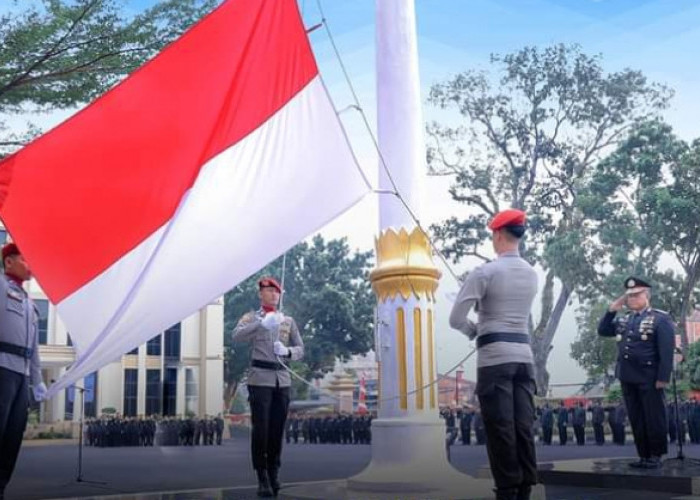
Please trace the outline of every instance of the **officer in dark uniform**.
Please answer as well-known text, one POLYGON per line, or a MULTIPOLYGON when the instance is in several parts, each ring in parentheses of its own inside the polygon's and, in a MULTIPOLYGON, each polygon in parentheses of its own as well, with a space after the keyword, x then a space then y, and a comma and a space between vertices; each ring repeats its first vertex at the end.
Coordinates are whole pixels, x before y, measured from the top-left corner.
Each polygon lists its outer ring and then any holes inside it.
POLYGON ((460 421, 460 429, 462 444, 465 445, 470 445, 471 441, 471 428, 473 413, 465 408, 462 414, 460 421))
POLYGON ((543 408, 542 408, 540 416, 540 420, 542 431, 543 444, 547 445, 552 445, 552 435, 554 420, 553 412, 551 408, 547 402, 543 408))
POLYGON ((258 311, 245 314, 239 321, 233 332, 232 341, 246 341, 252 343, 251 364, 248 374, 248 387, 252 427, 251 440, 252 462, 258 478, 258 496, 269 497, 277 494, 281 486, 278 480, 282 444, 290 399, 291 376, 280 361, 300 360, 303 356, 304 347, 297 325, 293 319, 278 312, 277 308, 282 290, 280 284, 272 278, 263 278, 258 283, 261 307, 258 311))
POLYGON ((568 436, 567 428, 569 419, 569 412, 567 408, 561 403, 557 410, 557 422, 559 434, 560 441, 560 445, 563 446, 567 444, 568 436))
POLYGON ((4 245, 1 252, 4 269, 4 274, 0 274, 0 499, 4 497, 4 491, 13 473, 21 445, 28 415, 29 388, 31 384, 36 402, 45 399, 47 390, 42 380, 38 346, 38 310, 21 285, 32 277, 30 269, 14 242, 4 245))
POLYGON ((599 335, 616 338, 618 345, 618 360, 616 373, 620 381, 638 453, 640 460, 629 465, 636 468, 656 469, 662 467, 661 456, 667 453, 667 415, 665 403, 665 389, 669 382, 673 366, 674 326, 667 313, 650 308, 651 285, 642 279, 631 277, 625 281, 626 293, 613 302, 599 324, 599 335), (616 317, 626 303, 629 311, 626 315, 616 317))
POLYGON ((625 405, 620 401, 615 407, 614 412, 614 419, 616 439, 615 443, 619 445, 625 445, 626 439, 626 426, 628 415, 625 405))
POLYGON ((591 410, 592 416, 592 422, 594 433, 595 441, 597 445, 604 445, 605 441, 604 430, 603 426, 605 419, 605 412, 602 406, 600 401, 596 401, 596 402, 591 410))
POLYGON ((583 407, 583 403, 579 402, 573 411, 573 422, 572 422, 577 445, 581 446, 585 445, 585 429, 586 415, 585 410, 583 407))

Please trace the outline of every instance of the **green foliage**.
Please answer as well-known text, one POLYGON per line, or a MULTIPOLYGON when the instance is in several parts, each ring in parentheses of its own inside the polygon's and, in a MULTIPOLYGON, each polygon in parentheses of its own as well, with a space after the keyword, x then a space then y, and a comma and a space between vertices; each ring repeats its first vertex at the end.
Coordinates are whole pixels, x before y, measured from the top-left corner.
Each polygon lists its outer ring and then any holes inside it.
POLYGON ((623 401, 622 390, 620 384, 616 383, 609 389, 605 398, 606 402, 611 404, 618 403, 623 401))
POLYGON ((594 167, 633 124, 650 119, 667 106, 671 93, 667 88, 649 82, 641 72, 629 69, 609 73, 603 69, 601 56, 587 56, 578 46, 558 44, 544 48, 526 47, 511 54, 491 56, 493 73, 467 71, 432 87, 428 101, 445 112, 456 111, 459 125, 432 123, 427 127, 430 140, 427 157, 430 172, 435 175, 448 175, 454 179, 449 191, 453 199, 469 207, 464 218, 453 217, 432 228, 444 252, 455 261, 471 256, 487 260, 481 249, 489 236, 484 223, 496 212, 508 207, 525 208, 529 216, 527 236, 520 251, 526 259, 543 267, 548 273, 542 293, 539 321, 532 321, 533 342, 539 390, 545 393, 548 379, 545 366, 553 338, 564 310, 570 302, 572 293, 587 292, 587 283, 598 281, 601 248, 596 244, 579 205, 579 195, 594 167))
POLYGON ((571 344, 571 356, 582 367, 586 370, 589 379, 596 380, 602 380, 607 387, 614 381, 614 372, 617 355, 617 348, 615 339, 600 337, 597 332, 598 323, 605 313, 609 305, 598 303, 589 308, 583 308, 577 319, 579 327, 577 339, 571 344))
MULTIPOLYGON (((163 0, 135 15, 128 14, 118 0, 38 0, 17 2, 14 7, 0 17, 0 114, 7 116, 11 114, 20 115, 30 112, 76 108, 96 98, 176 38, 189 26, 218 4, 218 0, 163 0)), ((13 130, 0 120, 0 156, 23 144, 40 132, 31 124, 26 130, 13 130)))
MULTIPOLYGON (((613 152, 596 166, 580 191, 579 206, 585 220, 584 226, 600 250, 596 265, 597 279, 589 280, 581 299, 592 301, 590 307, 605 297, 608 301, 621 294, 623 280, 630 274, 645 276, 655 285, 652 300, 656 307, 669 312, 682 326, 694 297, 700 264, 700 231, 695 214, 700 211, 700 188, 697 178, 700 174, 700 163, 694 147, 677 138, 668 124, 654 120, 639 123, 631 129, 613 152), (676 260, 681 273, 659 267, 664 254, 676 260)), ((683 344, 688 343, 683 335, 683 344)))
MULTIPOLYGON (((287 253, 284 283, 283 312, 293 317, 297 323, 305 344, 305 356, 303 361, 293 363, 292 368, 307 379, 321 376, 332 369, 336 358, 347 359, 352 355, 365 353, 373 347, 373 314, 375 302, 369 283, 369 277, 371 252, 351 252, 345 239, 326 241, 318 235, 310 243, 302 242, 287 253)), ((225 379, 228 386, 227 397, 231 398, 248 365, 249 347, 246 343, 232 343, 230 333, 242 315, 259 307, 257 281, 261 276, 270 275, 282 278, 282 256, 225 295, 225 379)), ((295 381, 293 387, 294 397, 305 397, 308 387, 295 381)))
POLYGON ((700 390, 700 343, 694 343, 689 348, 684 362, 682 366, 683 381, 687 383, 690 389, 695 390, 700 390))

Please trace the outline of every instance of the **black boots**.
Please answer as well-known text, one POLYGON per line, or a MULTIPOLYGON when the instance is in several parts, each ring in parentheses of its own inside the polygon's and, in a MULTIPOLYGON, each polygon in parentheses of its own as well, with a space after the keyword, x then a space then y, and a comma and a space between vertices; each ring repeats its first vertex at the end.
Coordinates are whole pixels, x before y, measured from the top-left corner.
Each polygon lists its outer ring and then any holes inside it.
POLYGON ((274 495, 272 488, 271 488, 267 470, 263 469, 257 469, 256 471, 258 482, 257 497, 273 497, 274 495))
POLYGON ((275 497, 277 495, 281 487, 278 478, 278 468, 271 468, 267 470, 268 476, 271 488, 275 497))
POLYGON ((516 499, 519 500, 530 500, 531 493, 532 487, 529 485, 521 485, 518 489, 516 499))
POLYGON ((496 500, 517 500, 518 490, 517 488, 498 488, 494 490, 496 495, 495 496, 496 500))
POLYGON ((532 486, 528 485, 522 485, 517 488, 500 488, 495 490, 497 500, 530 500, 532 486))

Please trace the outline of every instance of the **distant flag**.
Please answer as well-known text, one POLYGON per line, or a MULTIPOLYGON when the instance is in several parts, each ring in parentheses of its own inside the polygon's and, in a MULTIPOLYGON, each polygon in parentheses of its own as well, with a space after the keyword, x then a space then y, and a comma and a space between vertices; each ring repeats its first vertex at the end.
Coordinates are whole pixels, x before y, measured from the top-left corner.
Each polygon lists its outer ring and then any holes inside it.
POLYGON ((364 373, 361 376, 359 383, 359 390, 357 410, 358 414, 364 414, 368 413, 368 409, 366 403, 366 381, 364 373))
POLYGON ((50 390, 51 395, 110 362, 209 303, 360 200, 371 189, 358 168, 320 76, 294 0, 229 0, 112 90, 67 121, 0 163, 0 216, 71 333, 78 358, 67 373, 50 390))

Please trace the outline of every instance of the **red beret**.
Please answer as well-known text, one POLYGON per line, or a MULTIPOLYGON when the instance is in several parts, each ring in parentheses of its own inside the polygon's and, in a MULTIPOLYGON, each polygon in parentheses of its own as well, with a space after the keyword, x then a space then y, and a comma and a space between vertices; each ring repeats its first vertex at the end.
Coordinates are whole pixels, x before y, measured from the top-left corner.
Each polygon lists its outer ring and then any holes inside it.
POLYGON ((524 226, 526 221, 526 215, 523 211, 515 209, 507 209, 496 214, 487 227, 494 231, 501 229, 508 226, 524 226))
POLYGON ((14 255, 18 255, 21 253, 19 249, 15 243, 6 243, 2 248, 2 257, 3 263, 5 258, 14 255))
POLYGON ((277 289, 277 291, 281 293, 282 291, 281 285, 273 278, 269 277, 264 277, 259 280, 258 284, 259 288, 260 289, 268 287, 272 287, 277 289))

